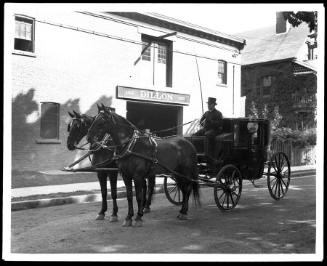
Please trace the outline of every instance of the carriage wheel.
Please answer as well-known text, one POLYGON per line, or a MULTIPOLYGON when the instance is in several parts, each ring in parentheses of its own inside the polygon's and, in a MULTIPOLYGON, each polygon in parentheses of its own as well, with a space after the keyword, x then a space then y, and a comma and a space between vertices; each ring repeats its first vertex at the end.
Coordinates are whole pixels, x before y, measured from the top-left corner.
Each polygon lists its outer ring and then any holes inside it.
POLYGON ((281 152, 280 152, 273 154, 273 155, 270 162, 268 167, 267 182, 268 187, 271 197, 275 199, 276 200, 278 200, 284 197, 287 192, 289 186, 290 180, 290 173, 291 175, 290 165, 289 161, 285 153, 281 152))
POLYGON ((176 181, 169 177, 165 177, 164 180, 164 191, 167 198, 172 204, 177 205, 181 205, 182 203, 182 194, 181 190, 178 187, 176 181))
POLYGON ((221 168, 217 175, 216 180, 217 183, 214 188, 214 195, 215 201, 219 209, 224 211, 233 209, 237 204, 240 198, 242 189, 242 177, 241 173, 237 167, 231 164, 229 164, 221 168))

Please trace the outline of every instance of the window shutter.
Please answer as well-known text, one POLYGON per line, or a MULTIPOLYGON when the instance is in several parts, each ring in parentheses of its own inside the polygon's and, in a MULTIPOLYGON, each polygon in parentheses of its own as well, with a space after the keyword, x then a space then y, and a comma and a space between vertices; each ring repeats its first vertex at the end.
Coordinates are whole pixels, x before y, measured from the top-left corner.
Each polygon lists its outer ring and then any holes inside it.
POLYGON ((41 124, 40 137, 46 139, 58 139, 59 137, 59 104, 55 103, 42 103, 41 108, 41 124))

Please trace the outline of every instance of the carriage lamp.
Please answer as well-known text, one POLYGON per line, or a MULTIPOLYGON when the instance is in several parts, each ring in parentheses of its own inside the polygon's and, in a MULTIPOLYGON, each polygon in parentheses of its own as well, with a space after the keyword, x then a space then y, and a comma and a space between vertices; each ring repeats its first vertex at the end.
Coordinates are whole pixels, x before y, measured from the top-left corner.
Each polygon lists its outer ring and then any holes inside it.
POLYGON ((259 124, 254 122, 250 122, 247 124, 247 128, 249 132, 251 135, 251 145, 254 145, 254 142, 257 137, 258 125, 259 124))
POLYGON ((250 134, 253 134, 257 132, 258 128, 258 123, 253 122, 249 122, 247 125, 247 128, 250 134))

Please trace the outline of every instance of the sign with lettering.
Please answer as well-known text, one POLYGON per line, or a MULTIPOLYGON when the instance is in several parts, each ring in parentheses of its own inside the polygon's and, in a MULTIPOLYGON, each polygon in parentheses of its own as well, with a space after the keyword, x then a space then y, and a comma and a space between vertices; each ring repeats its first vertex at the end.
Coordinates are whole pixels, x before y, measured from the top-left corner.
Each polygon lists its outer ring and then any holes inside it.
POLYGON ((158 91, 143 89, 134 88, 121 86, 117 86, 117 98, 128 99, 138 100, 149 101, 158 102, 169 103, 185 105, 189 105, 190 101, 190 95, 186 94, 181 94, 162 91, 158 91))

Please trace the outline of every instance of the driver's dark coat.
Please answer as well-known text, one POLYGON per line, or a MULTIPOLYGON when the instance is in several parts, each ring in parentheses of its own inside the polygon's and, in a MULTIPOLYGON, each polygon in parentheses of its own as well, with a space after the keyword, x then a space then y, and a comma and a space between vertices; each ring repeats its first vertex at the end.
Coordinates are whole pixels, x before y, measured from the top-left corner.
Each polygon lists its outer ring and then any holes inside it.
POLYGON ((221 121, 223 117, 221 112, 216 109, 211 110, 213 111, 206 111, 203 115, 200 120, 200 124, 202 124, 204 121, 204 128, 206 131, 212 129, 217 130, 217 129, 220 125, 220 121, 221 121))

